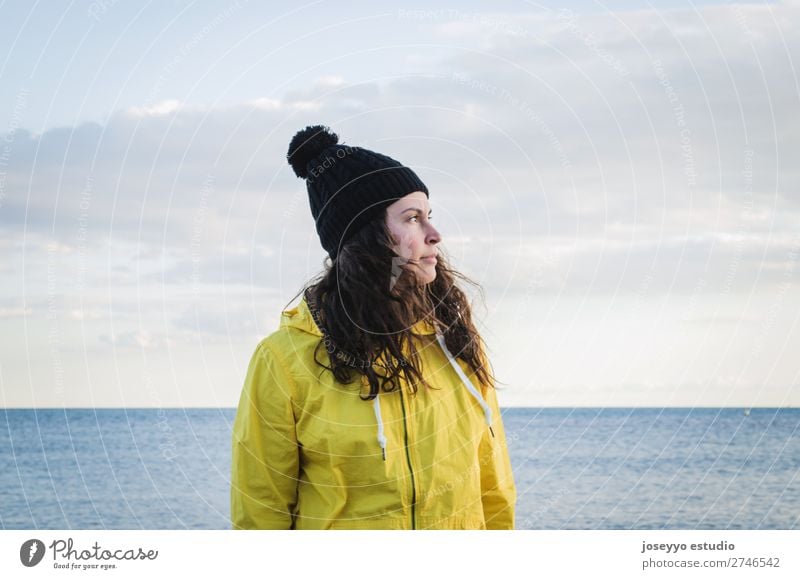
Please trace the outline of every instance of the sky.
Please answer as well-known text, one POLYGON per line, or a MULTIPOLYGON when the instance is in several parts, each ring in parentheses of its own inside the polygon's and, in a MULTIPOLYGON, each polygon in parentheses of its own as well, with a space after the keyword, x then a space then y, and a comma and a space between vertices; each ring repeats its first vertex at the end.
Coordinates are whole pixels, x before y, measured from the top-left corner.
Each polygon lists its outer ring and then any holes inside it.
POLYGON ((60 6, 16 1, 0 5, 0 407, 235 407, 250 357, 261 339, 277 329, 280 313, 323 267, 324 253, 315 232, 304 182, 296 178, 284 158, 292 135, 307 124, 328 124, 345 143, 375 149, 412 167, 428 186, 436 224, 453 265, 481 285, 482 294, 466 286, 500 386, 498 394, 502 406, 796 406, 800 404, 800 263, 800 81, 800 3, 482 3, 290 2, 132 2, 97 0, 60 6))

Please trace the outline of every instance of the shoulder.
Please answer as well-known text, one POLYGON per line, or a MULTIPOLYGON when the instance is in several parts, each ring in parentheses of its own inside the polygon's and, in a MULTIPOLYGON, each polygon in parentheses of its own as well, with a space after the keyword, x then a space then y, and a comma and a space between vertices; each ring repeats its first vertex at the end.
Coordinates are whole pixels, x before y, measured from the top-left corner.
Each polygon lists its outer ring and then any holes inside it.
POLYGON ((290 354, 303 350, 314 347, 321 341, 321 337, 313 335, 293 327, 287 326, 282 326, 265 337, 258 343, 258 347, 276 351, 279 353, 290 354))
POLYGON ((297 378, 301 377, 309 371, 310 365, 314 360, 315 352, 321 341, 319 337, 311 335, 290 327, 281 327, 259 341, 255 349, 254 355, 277 362, 285 372, 297 378))

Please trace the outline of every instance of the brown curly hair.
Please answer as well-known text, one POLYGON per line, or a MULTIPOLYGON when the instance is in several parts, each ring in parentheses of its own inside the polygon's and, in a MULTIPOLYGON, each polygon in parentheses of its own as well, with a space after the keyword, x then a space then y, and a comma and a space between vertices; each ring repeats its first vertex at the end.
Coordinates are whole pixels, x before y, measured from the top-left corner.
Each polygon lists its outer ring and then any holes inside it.
POLYGON ((415 395, 419 382, 430 388, 420 369, 411 326, 422 320, 429 322, 443 335, 448 350, 465 362, 482 384, 492 388, 498 382, 490 369, 484 343, 472 321, 471 307, 466 295, 456 284, 456 278, 477 287, 483 300, 483 290, 478 284, 451 267, 440 249, 435 280, 427 284, 418 284, 414 275, 392 267, 401 257, 392 249, 394 241, 382 214, 365 225, 343 246, 335 259, 326 258, 324 271, 304 285, 289 303, 303 293, 323 337, 314 352, 315 361, 325 370, 330 370, 340 383, 349 384, 361 374, 367 377, 371 390, 364 400, 373 400, 380 390, 388 392, 396 390, 399 386, 397 378, 402 374, 415 395), (327 351, 329 366, 318 358, 322 348, 327 351), (376 374, 374 366, 384 369, 385 375, 376 374), (409 356, 403 356, 404 346, 408 348, 409 356))

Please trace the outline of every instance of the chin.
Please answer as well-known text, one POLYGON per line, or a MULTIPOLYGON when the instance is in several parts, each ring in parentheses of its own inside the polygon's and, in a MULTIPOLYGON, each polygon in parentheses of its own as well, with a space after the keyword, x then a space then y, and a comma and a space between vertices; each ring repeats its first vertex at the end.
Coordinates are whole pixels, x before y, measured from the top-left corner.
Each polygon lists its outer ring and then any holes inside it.
POLYGON ((418 276, 419 280, 422 284, 428 284, 434 281, 437 275, 435 269, 430 272, 424 271, 418 276))

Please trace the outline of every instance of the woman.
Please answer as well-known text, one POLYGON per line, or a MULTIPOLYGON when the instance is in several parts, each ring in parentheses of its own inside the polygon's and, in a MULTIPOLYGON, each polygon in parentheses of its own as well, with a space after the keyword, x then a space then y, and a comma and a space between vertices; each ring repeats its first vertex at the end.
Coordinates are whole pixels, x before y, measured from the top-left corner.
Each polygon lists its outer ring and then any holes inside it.
POLYGON ((283 312, 279 329, 260 342, 250 362, 233 429, 231 516, 234 529, 513 529, 516 494, 503 425, 482 341, 472 322, 469 303, 453 278, 468 279, 449 268, 438 249, 440 235, 431 223, 427 187, 411 169, 382 154, 338 143, 338 135, 317 124, 295 134, 287 157, 297 176, 306 179, 312 213, 321 242, 330 257, 325 272, 305 289, 299 305, 283 312))

